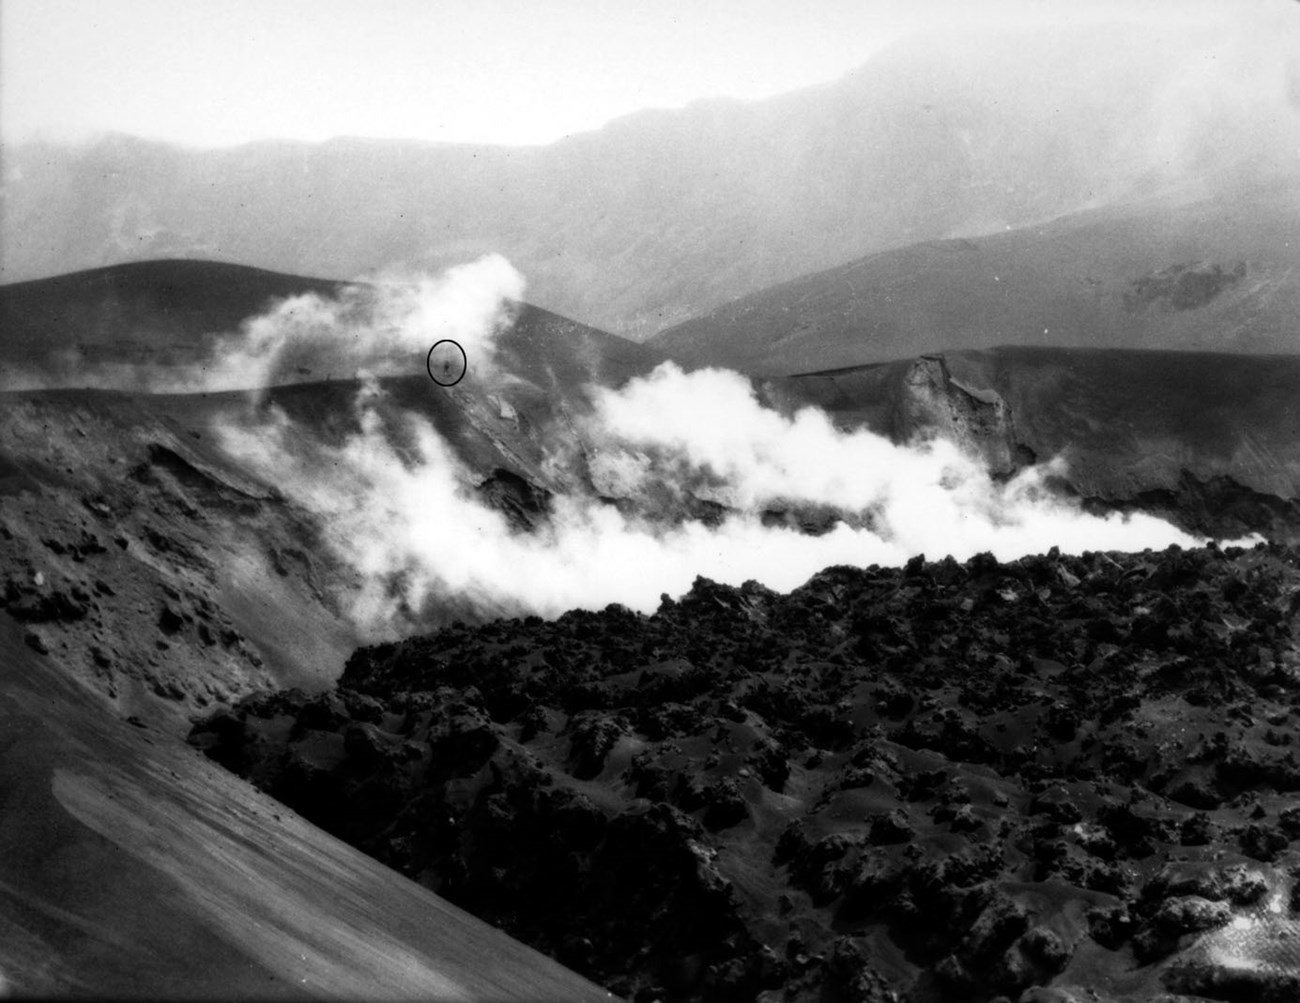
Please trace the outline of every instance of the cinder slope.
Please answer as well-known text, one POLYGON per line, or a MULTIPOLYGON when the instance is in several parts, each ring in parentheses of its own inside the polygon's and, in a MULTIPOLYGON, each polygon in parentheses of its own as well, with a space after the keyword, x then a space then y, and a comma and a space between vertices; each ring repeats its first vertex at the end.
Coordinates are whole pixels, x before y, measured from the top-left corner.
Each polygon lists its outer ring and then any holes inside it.
POLYGON ((218 334, 235 331, 241 322, 265 310, 273 301, 308 292, 329 296, 343 289, 346 283, 282 274, 239 265, 199 260, 155 260, 135 262, 0 286, 0 328, 3 332, 3 360, 10 366, 45 364, 56 354, 75 352, 77 364, 92 365, 99 362, 160 364, 193 362, 218 334))
MULTIPOLYGON (((210 364, 215 350, 249 321, 291 297, 313 293, 327 300, 349 291, 365 298, 381 295, 381 287, 282 274, 239 265, 203 260, 154 260, 129 263, 0 286, 0 388, 97 386, 153 392, 162 384, 187 381, 197 385, 202 367, 210 364)), ((510 323, 499 336, 500 367, 549 391, 570 395, 587 383, 617 384, 663 360, 664 354, 526 303, 517 303, 510 323)), ((291 363, 283 363, 273 374, 277 383, 317 382, 331 378, 351 379, 352 372, 302 345, 294 345, 291 363)), ((424 346, 409 359, 409 374, 425 376, 424 346)), ((471 358, 468 365, 481 374, 485 359, 471 358)))
MULTIPOLYGON (((145 387, 158 372, 187 374, 211 355, 215 341, 279 299, 304 291, 329 292, 338 285, 212 262, 163 262, 127 265, 0 288, 0 314, 8 325, 0 345, 0 369, 19 367, 64 388, 0 394, 0 604, 65 659, 65 667, 103 693, 123 715, 176 718, 264 687, 299 686, 312 691, 330 683, 360 639, 344 614, 354 574, 330 555, 314 517, 228 455, 220 445, 225 430, 263 431, 272 405, 285 411, 310 440, 303 448, 334 444, 359 431, 353 378, 279 386, 261 392, 167 394, 80 389, 84 381, 116 376, 118 362, 144 359, 145 387), (60 361, 71 351, 80 355, 65 373, 60 361)), ((522 303, 497 341, 497 365, 472 357, 470 378, 451 388, 438 387, 426 375, 424 351, 410 353, 408 377, 388 380, 384 407, 430 420, 490 495, 495 476, 548 483, 542 468, 546 431, 580 405, 588 383, 616 385, 660 362, 657 352, 522 303)))
POLYGON ((169 734, 113 718, 97 699, 69 681, 57 661, 26 646, 22 629, 7 617, 0 618, 0 827, 0 991, 22 995, 193 997, 319 997, 463 1000, 597 1000, 608 994, 335 839, 207 761, 169 734))
MULTIPOLYGON (((220 448, 222 429, 260 427, 271 403, 291 412, 320 443, 354 430, 356 380, 273 387, 260 401, 244 392, 178 395, 63 388, 0 394, 0 805, 0 991, 39 995, 577 1000, 607 998, 606 993, 335 840, 204 760, 180 741, 195 715, 257 692, 294 686, 313 693, 331 684, 361 639, 345 605, 355 575, 323 544, 317 520, 220 448)), ((280 296, 329 286, 240 268, 165 261, 3 288, 0 299, 13 323, 0 346, 0 362, 38 367, 81 341, 95 343, 90 366, 126 359, 184 367, 222 333, 280 296)), ((393 401, 442 427, 471 469, 487 475, 504 467, 532 474, 537 454, 529 420, 544 421, 583 383, 648 369, 655 353, 523 306, 500 350, 523 375, 512 381, 517 409, 493 400, 499 389, 471 381, 451 392, 436 387, 423 372, 423 352, 410 361, 417 376, 390 383, 393 401)))

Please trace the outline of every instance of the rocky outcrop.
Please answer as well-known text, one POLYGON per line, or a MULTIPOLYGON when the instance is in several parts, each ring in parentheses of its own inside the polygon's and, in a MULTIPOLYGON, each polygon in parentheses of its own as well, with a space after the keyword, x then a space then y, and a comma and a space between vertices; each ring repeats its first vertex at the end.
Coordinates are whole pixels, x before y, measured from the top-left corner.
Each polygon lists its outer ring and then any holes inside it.
POLYGON ((503 468, 496 468, 477 487, 478 496, 488 505, 502 512, 513 528, 522 531, 534 530, 551 512, 551 496, 549 492, 516 473, 503 468))
POLYGON ((995 476, 1008 476, 1035 460, 1033 453, 1017 442, 1011 411, 1006 401, 994 390, 973 387, 953 378, 942 355, 924 355, 914 361, 903 378, 895 407, 892 434, 899 441, 939 436, 948 439, 982 459, 995 476))

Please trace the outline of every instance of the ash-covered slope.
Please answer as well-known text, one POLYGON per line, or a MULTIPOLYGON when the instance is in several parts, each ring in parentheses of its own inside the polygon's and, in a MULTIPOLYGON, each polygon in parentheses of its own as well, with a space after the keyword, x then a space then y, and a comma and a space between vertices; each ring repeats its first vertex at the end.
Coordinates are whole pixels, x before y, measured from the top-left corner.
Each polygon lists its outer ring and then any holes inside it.
POLYGON ((241 323, 267 310, 275 301, 309 293, 333 297, 346 287, 345 283, 277 273, 239 265, 201 260, 149 260, 0 285, 0 328, 4 333, 0 353, 0 382, 14 371, 32 373, 56 384, 95 364, 191 365, 201 361, 219 335, 237 330, 241 323))
POLYGON ((5 325, 7 351, 18 352, 40 348, 46 339, 54 339, 61 348, 70 344, 103 342, 110 349, 132 334, 142 338, 142 348, 164 349, 170 343, 194 341, 237 327, 240 322, 265 310, 273 300, 305 293, 336 294, 348 283, 273 272, 241 265, 196 259, 154 259, 62 274, 50 278, 0 285, 0 315, 5 325), (146 335, 153 335, 159 340, 143 343, 146 335))
POLYGON ((765 375, 782 375, 899 359, 930 351, 956 351, 1008 345, 1294 353, 1300 350, 1295 323, 1300 303, 1300 189, 1292 182, 1261 187, 1235 186, 1207 199, 1161 199, 1103 208, 1004 233, 924 243, 876 254, 745 296, 655 336, 650 342, 687 366, 719 365, 765 375))
POLYGON ((289 503, 276 488, 239 467, 217 445, 218 430, 230 414, 243 414, 247 403, 219 397, 156 397, 97 391, 46 391, 5 394, 0 430, 0 548, 3 566, 0 608, 25 626, 31 647, 51 654, 69 676, 87 683, 122 717, 135 715, 163 727, 181 727, 187 714, 255 689, 287 685, 324 687, 359 636, 340 614, 350 572, 321 543, 319 527, 309 514, 289 503))
MULTIPOLYGON (((325 541, 326 520, 224 447, 231 433, 263 434, 276 413, 294 416, 305 446, 319 448, 356 432, 358 379, 185 394, 152 392, 180 381, 201 387, 216 346, 289 295, 337 293, 343 287, 206 263, 154 263, 8 287, 0 291, 7 317, 0 364, 66 387, 0 394, 0 803, 0 995, 197 996, 465 999, 599 999, 605 993, 348 848, 228 775, 213 771, 179 741, 195 716, 251 693, 298 685, 314 693, 331 684, 365 633, 348 608, 360 575, 325 541), (70 389, 89 383, 110 385, 125 373, 126 389, 70 389)), ((528 482, 505 468, 539 462, 523 445, 510 448, 497 430, 520 427, 588 381, 651 365, 655 355, 634 345, 604 353, 614 338, 522 306, 500 350, 527 373, 510 420, 473 382, 449 395, 424 374, 426 347, 409 354, 413 379, 394 381, 394 405, 441 423, 471 476, 464 491, 527 519, 528 482)), ((476 612, 450 598, 441 611, 448 619, 476 612)))
MULTIPOLYGON (((661 361, 653 351, 525 304, 514 304, 496 332, 495 358, 472 354, 470 378, 450 389, 437 387, 425 372, 426 343, 404 352, 381 342, 372 356, 339 353, 371 332, 348 329, 351 314, 329 314, 295 343, 232 375, 285 381, 216 392, 204 386, 227 353, 239 354, 288 303, 309 314, 365 288, 210 262, 169 261, 134 264, 0 287, 0 314, 6 326, 0 346, 0 372, 42 388, 0 394, 1 604, 30 628, 34 645, 58 651, 68 671, 90 682, 123 714, 177 716, 267 686, 324 686, 336 675, 359 636, 344 607, 358 575, 325 542, 320 514, 285 494, 282 482, 230 452, 227 438, 238 431, 257 441, 281 414, 295 427, 302 450, 330 448, 360 431, 354 368, 386 362, 412 376, 390 379, 385 414, 430 421, 468 473, 465 490, 527 522, 541 512, 545 432, 582 404, 588 385, 617 385, 661 361), (315 383, 332 364, 342 379, 315 383), (179 385, 195 387, 192 393, 163 392, 179 385)), ((471 615, 450 597, 443 616, 471 615)))
POLYGON ((63 648, 41 654, 24 641, 24 629, 8 617, 0 617, 0 859, 0 993, 21 998, 226 999, 603 1000, 608 994, 339 841, 237 778, 207 763, 168 731, 137 717, 129 723, 106 711, 100 697, 75 683, 63 648))
POLYGON ((1066 464, 1060 478, 1074 494, 1101 504, 1156 511, 1197 532, 1230 536, 1259 531, 1275 539, 1296 540, 1300 512, 1300 356, 1229 355, 1216 353, 1004 347, 979 351, 964 351, 759 382, 767 394, 784 408, 810 404, 827 411, 842 426, 864 425, 901 442, 916 436, 941 435, 961 441, 1003 475, 1059 457, 1066 464))
POLYGON ((620 608, 464 626, 356 652, 334 693, 258 696, 199 725, 190 738, 211 756, 341 837, 622 994, 685 1000, 1135 1001, 1170 993, 1221 1000, 1292 1000, 1300 988, 1297 810, 1300 770, 1291 747, 1300 674, 1300 557, 1293 549, 1266 548, 1038 556, 1001 565, 986 554, 967 562, 914 560, 903 569, 831 567, 788 595, 703 581, 649 617, 620 608))

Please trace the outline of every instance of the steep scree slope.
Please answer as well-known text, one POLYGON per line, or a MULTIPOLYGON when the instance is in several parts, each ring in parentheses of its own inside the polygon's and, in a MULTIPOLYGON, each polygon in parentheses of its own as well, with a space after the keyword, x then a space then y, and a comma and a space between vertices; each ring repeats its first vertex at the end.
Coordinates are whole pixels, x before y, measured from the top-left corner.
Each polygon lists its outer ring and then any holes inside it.
POLYGON ((141 719, 117 720, 94 695, 75 683, 59 652, 39 653, 25 643, 22 624, 0 616, 0 925, 0 995, 22 998, 245 999, 602 1000, 606 993, 335 839, 202 757, 176 737, 141 719))

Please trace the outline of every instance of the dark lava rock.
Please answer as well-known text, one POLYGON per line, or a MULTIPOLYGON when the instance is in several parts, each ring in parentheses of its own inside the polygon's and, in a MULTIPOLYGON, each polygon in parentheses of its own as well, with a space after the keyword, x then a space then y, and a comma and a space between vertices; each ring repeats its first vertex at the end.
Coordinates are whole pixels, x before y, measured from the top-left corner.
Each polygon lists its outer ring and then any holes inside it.
POLYGON ((1279 827, 1283 834, 1290 839, 1300 838, 1300 805, 1287 807, 1278 813, 1278 819, 1279 827))
POLYGON ((1241 832, 1240 841, 1242 852, 1256 860, 1268 863, 1275 861, 1288 848, 1290 840, 1284 833, 1273 827, 1251 823, 1241 832))
POLYGON ((1222 799, 1205 780, 1186 779, 1166 791, 1166 796, 1174 800, 1193 808, 1214 810, 1220 806, 1222 799))
POLYGON ((703 817, 703 823, 712 833, 738 824, 749 817, 748 804, 733 779, 727 778, 710 787, 707 794, 707 801, 703 817))
POLYGON ((164 605, 159 615, 158 622, 158 627, 163 634, 170 636, 179 632, 185 626, 185 619, 183 615, 175 611, 169 606, 164 605))
POLYGON ((84 619, 88 613, 89 597, 79 590, 51 588, 47 589, 23 583, 11 578, 6 582, 2 606, 18 621, 31 623, 73 621, 84 619))
POLYGON ((1164 986, 1172 991, 1196 998, 1226 1001, 1230 1003, 1290 1003, 1300 998, 1300 974, 1293 971, 1257 970, 1221 966, 1204 959, 1187 959, 1171 965, 1164 974, 1162 981, 1164 986))
POLYGON ((600 773, 604 766, 606 756, 622 736, 630 732, 630 724, 621 717, 610 717, 597 712, 585 712, 575 716, 571 725, 571 760, 573 764, 573 775, 579 779, 592 779, 600 773))
POLYGON ((1095 907, 1087 912, 1088 934, 1098 943, 1111 950, 1118 950, 1133 934, 1138 926, 1125 906, 1114 906, 1107 908, 1095 907))
POLYGON ((870 821, 869 836, 871 843, 878 845, 902 843, 915 837, 915 830, 907 816, 906 812, 900 808, 887 813, 877 815, 870 821))
POLYGON ((1178 935, 1212 929, 1228 922, 1233 914, 1231 908, 1223 901, 1213 901, 1195 896, 1185 896, 1164 900, 1151 921, 1164 931, 1178 935))
MULTIPOLYGON (((1232 920, 1296 885, 1300 751, 1289 741, 1300 691, 1300 554, 1271 544, 1251 550, 1171 549, 1161 553, 1048 555, 1002 564, 989 555, 887 568, 828 568, 788 595, 699 580, 649 617, 618 607, 464 626, 354 652, 335 691, 311 697, 296 691, 254 697, 195 726, 190 741, 325 827, 474 913, 629 998, 692 1001, 997 1000, 1106 1003, 1098 965, 1122 974, 1128 998, 1296 999, 1298 965, 1237 971, 1198 953, 1201 941, 1235 932, 1232 920)), ((542 502, 514 493, 521 519, 542 502)))

